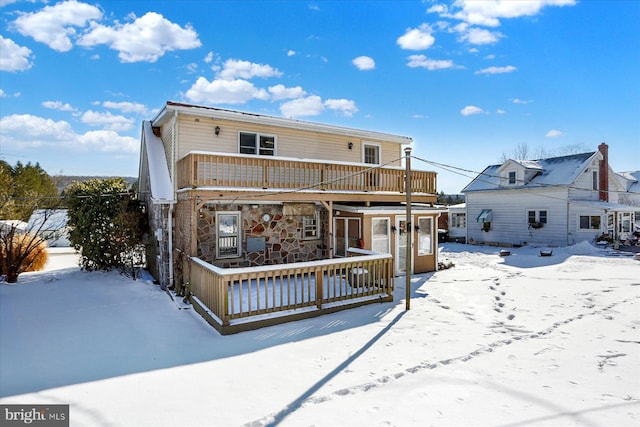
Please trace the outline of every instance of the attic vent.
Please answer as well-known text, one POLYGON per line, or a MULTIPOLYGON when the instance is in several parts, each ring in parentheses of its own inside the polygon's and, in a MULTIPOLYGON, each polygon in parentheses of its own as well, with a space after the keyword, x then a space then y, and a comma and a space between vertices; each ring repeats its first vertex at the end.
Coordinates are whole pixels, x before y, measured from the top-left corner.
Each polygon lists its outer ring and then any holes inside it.
POLYGON ((162 136, 161 135, 161 131, 160 127, 152 127, 153 134, 158 137, 162 136))

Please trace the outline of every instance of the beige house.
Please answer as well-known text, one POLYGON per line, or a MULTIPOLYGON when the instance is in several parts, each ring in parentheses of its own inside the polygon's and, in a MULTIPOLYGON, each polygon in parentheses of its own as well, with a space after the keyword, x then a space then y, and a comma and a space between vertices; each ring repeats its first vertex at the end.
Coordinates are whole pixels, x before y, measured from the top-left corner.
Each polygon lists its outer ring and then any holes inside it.
POLYGON ((409 137, 208 107, 168 102, 154 119, 143 123, 140 162, 140 197, 146 201, 154 236, 148 250, 148 266, 163 287, 175 287, 178 292, 189 282, 193 304, 217 329, 227 333, 293 318, 310 316, 363 303, 390 299, 394 276, 402 273, 409 264, 415 274, 435 270, 437 263, 437 210, 429 208, 436 200, 436 176, 434 172, 411 170, 410 175, 412 217, 406 222, 405 150, 413 142, 409 137), (407 230, 412 234, 413 245, 411 264, 397 262, 405 257, 407 230))

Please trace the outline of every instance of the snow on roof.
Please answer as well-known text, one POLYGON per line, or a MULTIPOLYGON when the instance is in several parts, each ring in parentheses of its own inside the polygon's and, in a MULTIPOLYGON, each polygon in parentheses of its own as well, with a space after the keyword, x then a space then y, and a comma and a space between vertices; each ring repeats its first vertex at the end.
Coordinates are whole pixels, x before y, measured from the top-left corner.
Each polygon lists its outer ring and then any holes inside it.
POLYGON ((626 191, 633 193, 640 193, 640 171, 630 171, 626 172, 622 172, 616 173, 627 181, 627 186, 626 191))
POLYGON ((590 207, 607 211, 618 212, 633 212, 640 211, 640 207, 621 204, 602 201, 582 200, 575 200, 570 203, 586 207, 590 207))
MULTIPOLYGON (((537 188, 545 186, 554 186, 571 185, 577 177, 587 166, 598 152, 588 152, 579 154, 528 161, 519 160, 518 163, 529 169, 536 169, 540 172, 529 181, 514 188, 537 188)), ((500 186, 500 175, 499 170, 502 165, 498 164, 489 166, 482 172, 469 184, 461 192, 493 190, 499 190, 505 188, 500 186)), ((510 190, 515 187, 509 187, 510 190)))
POLYGON ((143 134, 148 162, 148 166, 150 186, 151 198, 153 201, 164 202, 169 202, 173 200, 173 190, 163 144, 162 140, 154 134, 151 125, 150 121, 143 121, 143 134))
POLYGON ((29 230, 59 230, 64 228, 67 226, 68 218, 66 209, 50 210, 40 209, 33 212, 29 220, 27 228, 29 230))

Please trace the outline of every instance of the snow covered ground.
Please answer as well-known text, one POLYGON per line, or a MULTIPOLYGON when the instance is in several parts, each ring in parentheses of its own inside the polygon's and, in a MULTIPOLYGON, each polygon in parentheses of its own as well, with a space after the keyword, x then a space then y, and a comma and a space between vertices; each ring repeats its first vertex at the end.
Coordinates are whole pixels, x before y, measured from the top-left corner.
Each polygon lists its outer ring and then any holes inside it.
POLYGON ((640 262, 629 256, 615 256, 586 244, 554 249, 551 257, 539 257, 539 248, 513 248, 509 257, 499 257, 499 248, 446 244, 441 247, 441 260, 454 262, 454 268, 412 277, 411 311, 404 311, 405 279, 396 279, 395 301, 230 336, 221 336, 190 309, 182 309, 150 281, 128 279, 116 273, 86 273, 76 267, 77 257, 67 249, 53 249, 46 272, 21 274, 18 285, 0 284, 0 404, 70 404, 71 425, 76 426, 490 426, 640 426, 640 262))

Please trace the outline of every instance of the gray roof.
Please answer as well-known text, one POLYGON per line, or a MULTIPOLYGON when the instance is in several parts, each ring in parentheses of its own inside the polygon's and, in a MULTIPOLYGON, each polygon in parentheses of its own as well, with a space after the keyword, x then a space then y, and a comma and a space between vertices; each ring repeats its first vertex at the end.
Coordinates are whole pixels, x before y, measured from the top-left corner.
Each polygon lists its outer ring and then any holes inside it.
MULTIPOLYGON (((537 171, 537 175, 528 181, 521 185, 507 187, 509 189, 518 188, 536 188, 552 186, 567 186, 572 184, 583 170, 589 165, 592 159, 598 152, 590 152, 586 153, 543 159, 533 160, 516 160, 514 161, 527 169, 532 169, 537 171)), ((469 184, 461 192, 465 192, 508 189, 500 186, 500 175, 499 170, 503 164, 490 165, 482 172, 469 184)))

